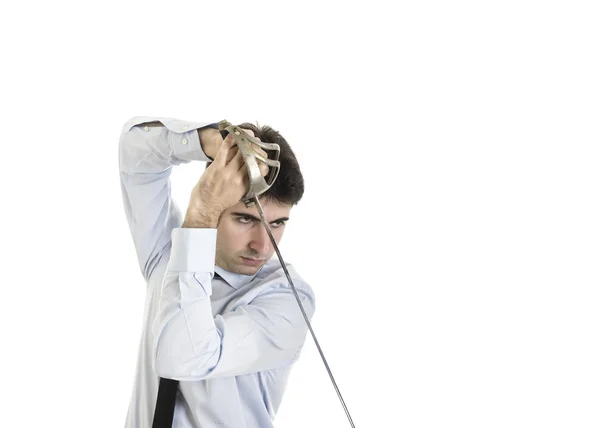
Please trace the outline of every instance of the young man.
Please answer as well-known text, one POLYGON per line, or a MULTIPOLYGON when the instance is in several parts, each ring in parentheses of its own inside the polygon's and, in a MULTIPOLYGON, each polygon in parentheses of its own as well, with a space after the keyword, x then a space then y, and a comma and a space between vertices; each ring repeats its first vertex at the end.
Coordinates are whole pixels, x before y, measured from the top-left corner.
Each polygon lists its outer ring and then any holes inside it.
MULTIPOLYGON (((125 428, 151 428, 160 378, 180 380, 172 426, 191 428, 269 428, 281 402, 288 376, 304 345, 308 328, 286 277, 262 223, 256 207, 247 208, 240 200, 247 191, 248 181, 243 160, 230 136, 224 140, 211 123, 195 123, 161 117, 134 117, 123 126, 119 155, 121 185, 126 215, 134 243, 141 272, 147 284, 143 327, 134 386, 126 421, 125 428), (193 160, 211 162, 193 188, 184 218, 171 197, 170 178, 172 167, 193 160)), ((271 128, 243 124, 243 128, 265 142, 279 144, 281 168, 276 182, 260 199, 268 222, 277 243, 281 240, 291 209, 301 198, 304 190, 302 176, 294 154, 283 137, 271 128)), ((309 285, 288 265, 288 269, 308 317, 312 319, 315 309, 315 297, 309 285)))

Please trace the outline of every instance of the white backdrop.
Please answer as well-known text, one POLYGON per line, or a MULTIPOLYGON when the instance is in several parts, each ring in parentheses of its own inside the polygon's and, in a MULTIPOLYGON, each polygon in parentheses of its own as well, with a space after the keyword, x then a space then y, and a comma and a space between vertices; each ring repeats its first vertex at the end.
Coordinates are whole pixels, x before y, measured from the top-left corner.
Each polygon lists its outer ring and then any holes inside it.
MULTIPOLYGON (((312 285, 318 300, 313 326, 357 427, 598 427, 600 423, 599 158, 600 69, 598 13, 592 1, 416 2, 228 2, 80 2, 60 0, 3 5, 0 14, 1 71, 3 275, 1 323, 2 427, 123 427, 131 393, 141 325, 145 285, 139 273, 123 210, 118 175, 118 138, 123 122, 135 115, 158 115, 190 120, 257 121, 277 128, 294 148, 306 179, 306 196, 294 210, 280 249, 312 285)), ((280 428, 350 426, 310 336, 294 369, 275 425, 280 428)), ((193 163, 174 170, 172 189, 183 206, 204 165, 193 163)))

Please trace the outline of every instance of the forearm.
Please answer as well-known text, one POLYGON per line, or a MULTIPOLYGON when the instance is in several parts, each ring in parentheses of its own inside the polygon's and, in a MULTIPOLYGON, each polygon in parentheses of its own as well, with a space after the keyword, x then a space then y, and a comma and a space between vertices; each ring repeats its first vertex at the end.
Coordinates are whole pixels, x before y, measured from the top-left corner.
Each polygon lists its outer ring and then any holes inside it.
POLYGON ((216 229, 218 226, 218 218, 215 220, 201 213, 190 213, 190 210, 188 209, 181 228, 207 228, 216 229))
POLYGON ((194 187, 186 213, 181 228, 211 228, 215 229, 217 228, 221 212, 214 208, 208 207, 195 197, 196 187, 194 187))
POLYGON ((216 129, 212 127, 203 127, 205 128, 198 129, 197 132, 201 147, 204 154, 208 157, 210 161, 213 161, 218 149, 219 145, 219 141, 223 141, 220 132, 216 129))
MULTIPOLYGON (((171 192, 169 181, 173 166, 194 160, 205 161, 209 160, 202 147, 200 136, 210 137, 210 132, 203 132, 208 123, 187 122, 168 118, 146 117, 135 117, 128 121, 123 127, 119 143, 119 162, 121 187, 125 213, 136 250, 140 269, 145 279, 148 280, 162 253, 167 247, 172 229, 181 225, 182 216, 175 202, 171 200, 171 192)), ((205 141, 205 146, 210 147, 205 141)))
POLYGON ((201 161, 210 161, 209 156, 204 151, 212 152, 214 133, 218 133, 217 129, 205 128, 211 123, 198 123, 182 121, 176 119, 151 117, 134 117, 124 125, 120 140, 119 160, 121 172, 128 174, 143 174, 164 172, 172 166, 196 160, 201 161))

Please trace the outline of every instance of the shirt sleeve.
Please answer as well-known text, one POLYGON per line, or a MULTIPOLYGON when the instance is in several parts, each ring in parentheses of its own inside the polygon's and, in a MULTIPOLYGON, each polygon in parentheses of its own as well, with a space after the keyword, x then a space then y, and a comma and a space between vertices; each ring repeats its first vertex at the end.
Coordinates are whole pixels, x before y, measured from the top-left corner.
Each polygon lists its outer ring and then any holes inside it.
POLYGON ((125 213, 134 243, 140 269, 146 281, 170 242, 170 235, 173 228, 181 226, 182 222, 181 212, 171 196, 170 178, 172 167, 195 160, 202 161, 210 160, 202 150, 197 130, 213 123, 197 123, 162 117, 146 117, 138 116, 127 121, 123 127, 119 142, 119 156, 120 180, 125 213))
MULTIPOLYGON (((297 359, 305 341, 308 328, 293 292, 285 276, 260 293, 248 303, 236 307, 232 311, 213 317, 210 296, 212 292, 211 282, 214 272, 216 229, 199 229, 177 228, 173 230, 171 256, 164 279, 158 312, 153 324, 153 369, 158 376, 183 381, 191 381, 222 377, 229 377, 284 367, 297 359)), ((315 308, 314 295, 310 287, 299 278, 292 278, 308 318, 312 319, 315 308)))

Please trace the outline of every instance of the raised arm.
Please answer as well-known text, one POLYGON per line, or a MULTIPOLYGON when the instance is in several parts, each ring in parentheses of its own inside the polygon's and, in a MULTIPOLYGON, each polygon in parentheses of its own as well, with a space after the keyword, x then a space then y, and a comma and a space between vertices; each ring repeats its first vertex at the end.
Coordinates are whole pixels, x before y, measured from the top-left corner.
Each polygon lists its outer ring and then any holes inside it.
MULTIPOLYGON (((222 144, 213 162, 203 174, 193 191, 183 227, 173 228, 171 254, 163 281, 158 313, 153 321, 153 368, 160 377, 188 381, 219 377, 227 377, 284 367, 295 361, 304 343, 308 329, 292 289, 289 285, 282 268, 261 279, 235 308, 222 314, 214 316, 210 300, 215 264, 217 230, 220 214, 241 200, 248 188, 247 172, 240 151, 230 158, 230 154, 236 152, 233 139, 229 135, 222 144)), ((308 317, 312 317, 315 309, 315 299, 312 290, 290 267, 291 274, 308 317)), ((263 175, 267 174, 268 168, 261 168, 263 175)))
POLYGON ((173 166, 192 161, 208 161, 213 158, 219 143, 222 139, 218 130, 206 127, 214 122, 197 123, 162 117, 140 117, 130 119, 125 123, 120 136, 119 155, 120 179, 125 212, 135 247, 140 270, 145 279, 149 279, 151 273, 170 242, 171 232, 175 227, 180 227, 183 221, 181 213, 171 196, 170 174, 173 166))

